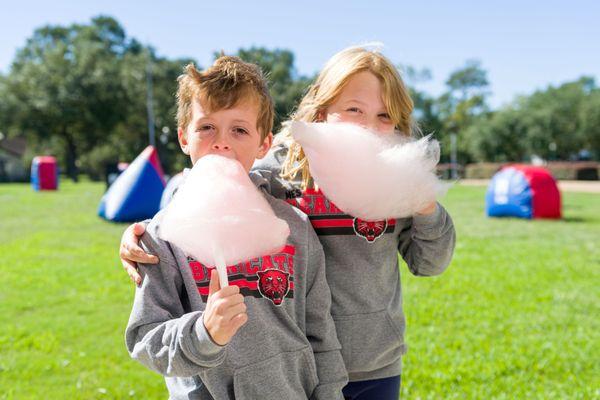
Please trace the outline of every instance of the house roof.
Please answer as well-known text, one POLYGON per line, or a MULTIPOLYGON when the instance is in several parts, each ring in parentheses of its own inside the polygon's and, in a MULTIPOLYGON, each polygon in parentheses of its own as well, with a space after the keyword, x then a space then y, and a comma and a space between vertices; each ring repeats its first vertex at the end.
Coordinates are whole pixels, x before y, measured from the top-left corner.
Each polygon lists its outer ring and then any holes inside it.
POLYGON ((20 157, 24 155, 26 148, 26 142, 25 138, 21 137, 15 137, 13 138, 8 138, 0 139, 0 149, 4 150, 9 153, 15 156, 20 157))

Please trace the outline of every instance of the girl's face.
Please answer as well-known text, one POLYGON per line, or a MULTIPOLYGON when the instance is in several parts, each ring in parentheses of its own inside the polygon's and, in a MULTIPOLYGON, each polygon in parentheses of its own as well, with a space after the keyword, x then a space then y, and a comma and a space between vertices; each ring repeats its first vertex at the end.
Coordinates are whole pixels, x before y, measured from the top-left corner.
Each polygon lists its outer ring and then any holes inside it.
POLYGON ((395 126, 383 102, 383 94, 382 85, 378 78, 372 73, 367 71, 363 71, 356 74, 351 77, 339 95, 334 101, 325 111, 323 120, 326 122, 344 122, 356 124, 381 134, 390 134, 394 132, 395 126))

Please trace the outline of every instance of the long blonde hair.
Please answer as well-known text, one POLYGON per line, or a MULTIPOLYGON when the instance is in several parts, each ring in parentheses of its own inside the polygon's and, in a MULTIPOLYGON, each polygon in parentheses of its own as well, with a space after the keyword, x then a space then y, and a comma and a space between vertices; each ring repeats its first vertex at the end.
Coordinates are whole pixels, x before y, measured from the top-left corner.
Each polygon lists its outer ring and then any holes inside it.
MULTIPOLYGON (((316 122, 322 119, 322 115, 329 105, 335 101, 351 77, 360 72, 368 71, 374 74, 382 82, 383 92, 383 102, 397 130, 403 134, 410 136, 416 128, 412 117, 413 103, 408 91, 395 66, 376 49, 370 49, 360 46, 355 46, 344 49, 331 57, 308 91, 291 117, 292 121, 316 122)), ((281 170, 281 177, 288 180, 293 180, 300 171, 302 178, 302 189, 306 189, 312 180, 309 170, 308 161, 299 143, 294 140, 289 129, 285 126, 282 131, 276 136, 274 144, 285 144, 289 149, 281 170)))

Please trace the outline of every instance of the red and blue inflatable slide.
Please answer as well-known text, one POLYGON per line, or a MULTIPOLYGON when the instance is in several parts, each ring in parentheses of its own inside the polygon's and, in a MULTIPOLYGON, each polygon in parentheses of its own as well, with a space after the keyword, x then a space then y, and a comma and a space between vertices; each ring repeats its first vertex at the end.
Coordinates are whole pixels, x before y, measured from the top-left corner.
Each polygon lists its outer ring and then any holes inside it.
POLYGON ((552 218, 557 219, 561 218, 561 196, 556 182, 548 170, 536 166, 515 164, 506 166, 494 175, 489 185, 486 196, 486 214, 491 217, 515 217, 531 219, 536 218, 552 218))
POLYGON ((153 217, 159 211, 161 198, 165 185, 165 180, 156 149, 149 145, 127 168, 113 183, 102 198, 98 210, 98 215, 108 220, 118 222, 125 222, 138 221, 153 217))

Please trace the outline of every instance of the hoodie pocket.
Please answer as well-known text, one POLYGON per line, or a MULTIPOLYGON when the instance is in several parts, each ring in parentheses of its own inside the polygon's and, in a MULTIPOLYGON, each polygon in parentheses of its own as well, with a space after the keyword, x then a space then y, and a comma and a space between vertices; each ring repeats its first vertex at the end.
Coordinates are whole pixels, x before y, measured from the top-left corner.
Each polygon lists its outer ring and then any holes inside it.
POLYGON ((236 370, 234 374, 234 391, 236 400, 275 399, 279 400, 286 399, 308 399, 312 394, 318 383, 315 360, 311 348, 307 347, 301 350, 281 353, 265 360, 236 370))
POLYGON ((342 348, 342 354, 348 373, 374 371, 392 364, 398 360, 405 352, 405 348, 400 330, 392 320, 387 310, 372 313, 346 316, 333 316, 336 325, 336 329, 342 348))

